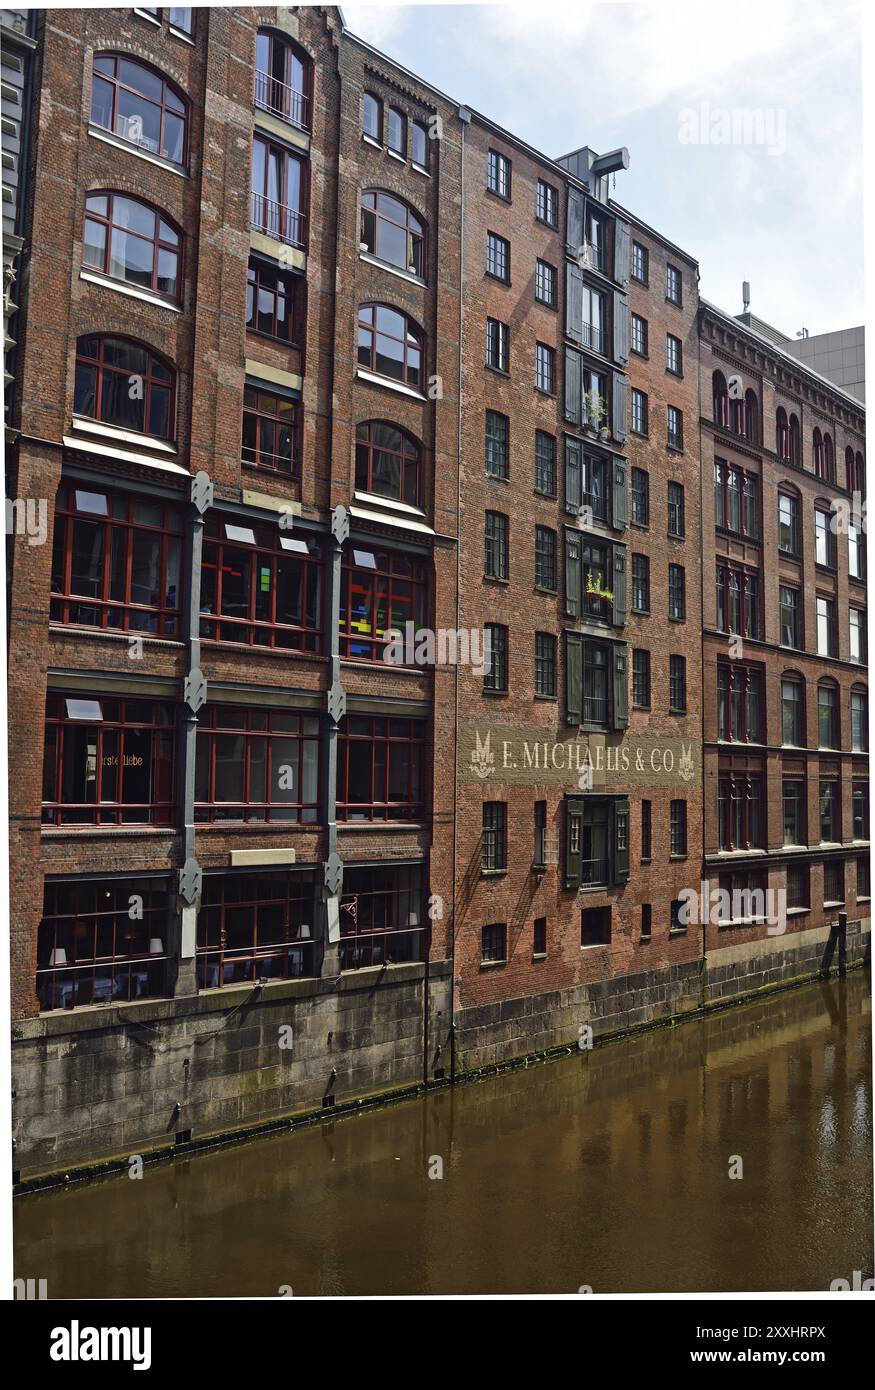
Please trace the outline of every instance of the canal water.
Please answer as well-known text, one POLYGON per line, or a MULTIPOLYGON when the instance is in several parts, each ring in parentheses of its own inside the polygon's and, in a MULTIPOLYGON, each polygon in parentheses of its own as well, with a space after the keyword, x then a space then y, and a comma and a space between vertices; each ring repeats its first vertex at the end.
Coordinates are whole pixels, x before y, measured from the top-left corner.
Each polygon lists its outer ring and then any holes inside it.
POLYGON ((873 1273, 871 1015, 868 975, 854 971, 847 979, 810 985, 703 1019, 363 1114, 149 1168, 140 1180, 124 1177, 20 1199, 15 1204, 16 1276, 46 1278, 49 1298, 448 1293, 818 1290, 873 1273))

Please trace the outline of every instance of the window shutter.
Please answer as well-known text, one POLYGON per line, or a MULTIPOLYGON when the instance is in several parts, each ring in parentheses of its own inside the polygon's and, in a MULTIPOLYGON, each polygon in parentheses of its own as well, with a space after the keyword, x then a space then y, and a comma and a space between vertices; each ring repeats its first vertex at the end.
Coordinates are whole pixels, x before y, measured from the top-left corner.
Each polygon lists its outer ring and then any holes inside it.
POLYGON ((619 443, 624 443, 627 438, 627 381, 623 374, 614 371, 613 376, 612 405, 612 433, 615 440, 619 443))
POLYGON ((582 465, 583 449, 581 440, 569 437, 565 437, 565 510, 577 516, 582 505, 582 465))
POLYGON ((627 467, 625 459, 614 457, 613 462, 613 478, 612 519, 614 528, 618 530, 625 530, 627 525, 627 467))
POLYGON ((579 888, 581 876, 583 812, 581 804, 566 801, 565 870, 565 888, 579 888))
POLYGON ((626 366, 629 359, 629 312, 627 296, 615 291, 613 297, 613 355, 615 363, 626 366))
POLYGON ((613 653, 613 730, 622 730, 627 728, 629 723, 628 702, 628 663, 627 648, 625 644, 614 644, 613 653))
POLYGON ((565 598, 566 614, 570 617, 579 619, 581 610, 582 584, 581 539, 580 534, 566 529, 565 536, 565 598))
POLYGON ((613 877, 616 884, 628 883, 630 877, 629 858, 630 814, 628 797, 616 799, 613 805, 613 877))
POLYGON ((614 253, 614 280, 625 287, 629 283, 630 269, 630 230, 629 225, 616 219, 615 224, 614 253))
POLYGON ((582 718, 583 634, 565 631, 566 684, 566 723, 580 725, 582 718))
POLYGON ((613 548, 613 581, 612 585, 613 599, 613 616, 612 621, 615 626, 624 626, 627 618, 627 560, 625 548, 616 544, 613 548))
POLYGON ((575 263, 566 262, 566 335, 577 343, 582 343, 583 303, 583 287, 584 283, 582 271, 575 263))
POLYGON ((585 196, 583 191, 569 185, 567 195, 566 249, 570 255, 576 258, 584 241, 584 210, 585 196))
POLYGON ((565 419, 577 425, 582 425, 582 408, 583 404, 582 391, 582 357, 576 349, 566 346, 565 351, 565 389, 564 393, 565 409, 565 419))

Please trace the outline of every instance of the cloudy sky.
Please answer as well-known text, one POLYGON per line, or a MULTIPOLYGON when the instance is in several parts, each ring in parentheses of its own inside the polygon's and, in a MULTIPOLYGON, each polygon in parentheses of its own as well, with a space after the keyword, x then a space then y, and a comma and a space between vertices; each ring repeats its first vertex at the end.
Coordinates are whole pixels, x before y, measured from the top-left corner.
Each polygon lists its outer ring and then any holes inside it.
POLYGON ((615 197, 699 260, 702 295, 733 313, 741 311, 741 281, 751 281, 752 311, 792 336, 804 325, 813 335, 863 322, 862 232, 861 59, 860 9, 856 0, 733 0, 729 3, 559 3, 532 0, 527 4, 447 5, 341 5, 349 29, 458 100, 474 107, 549 155, 558 156, 587 143, 600 153, 626 144, 631 168, 617 176, 615 197), (717 142, 734 119, 735 143, 717 142), (759 120, 760 142, 748 138, 754 116, 759 120))

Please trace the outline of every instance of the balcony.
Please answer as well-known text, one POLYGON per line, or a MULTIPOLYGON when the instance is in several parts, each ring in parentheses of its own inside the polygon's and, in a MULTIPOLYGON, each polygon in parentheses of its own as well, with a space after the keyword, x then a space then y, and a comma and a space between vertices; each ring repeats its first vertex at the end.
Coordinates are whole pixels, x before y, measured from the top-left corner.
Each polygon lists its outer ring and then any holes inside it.
POLYGON ((255 82, 254 104, 257 108, 278 116, 303 131, 310 132, 310 98, 304 93, 273 77, 265 71, 256 71, 255 82))
POLYGON ((306 249, 306 216, 298 210, 286 206, 257 193, 251 192, 250 225, 252 229, 285 244, 302 250, 306 249))

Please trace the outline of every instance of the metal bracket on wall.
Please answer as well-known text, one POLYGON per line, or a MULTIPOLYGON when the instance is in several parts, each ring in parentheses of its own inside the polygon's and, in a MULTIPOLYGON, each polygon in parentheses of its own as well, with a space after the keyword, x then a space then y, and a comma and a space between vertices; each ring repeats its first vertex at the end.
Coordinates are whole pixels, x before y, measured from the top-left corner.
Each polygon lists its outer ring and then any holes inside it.
POLYGON ((208 474, 201 469, 193 478, 191 484, 191 501, 199 513, 203 514, 213 505, 214 497, 213 484, 208 474))
POLYGON ((202 869, 195 857, 188 857, 179 873, 179 896, 189 905, 193 905, 201 893, 202 883, 202 869))
POLYGON ((185 679, 184 688, 184 700, 194 714, 202 707, 207 698, 207 681, 201 669, 195 666, 185 679))

